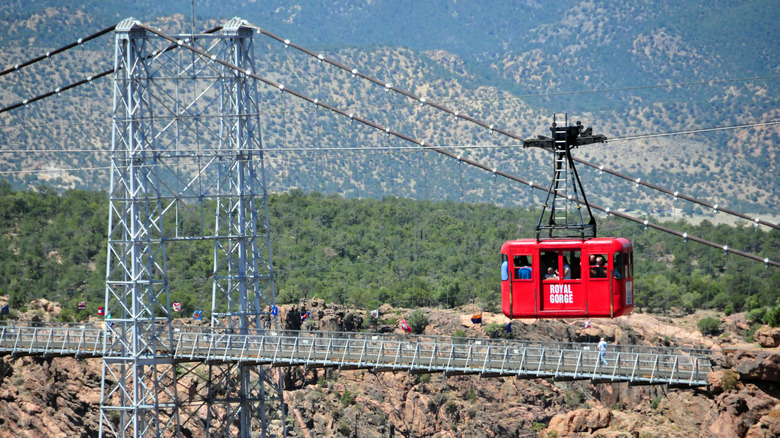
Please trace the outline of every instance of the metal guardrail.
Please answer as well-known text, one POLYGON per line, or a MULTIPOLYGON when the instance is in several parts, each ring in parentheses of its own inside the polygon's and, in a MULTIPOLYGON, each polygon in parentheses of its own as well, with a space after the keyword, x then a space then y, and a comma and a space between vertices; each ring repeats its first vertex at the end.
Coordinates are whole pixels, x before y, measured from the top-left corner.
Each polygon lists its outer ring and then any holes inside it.
MULTIPOLYGON (((676 386, 704 386, 712 365, 704 351, 636 346, 612 346, 605 355, 608 365, 600 365, 594 345, 586 344, 402 335, 386 335, 358 333, 300 331, 266 331, 260 334, 213 333, 196 326, 175 326, 173 330, 174 360, 185 362, 221 363, 228 362, 276 366, 337 367, 343 369, 368 369, 378 371, 407 371, 413 373, 478 374, 485 377, 512 376, 519 378, 551 378, 557 380, 587 379, 606 382, 629 382, 633 384, 664 384, 676 386)), ((116 321, 113 327, 98 328, 93 326, 68 324, 40 327, 0 325, 0 355, 73 356, 79 358, 112 356, 119 357, 129 354, 120 341, 121 321, 116 321)), ((156 347, 170 344, 165 333, 156 347)), ((171 354, 159 350, 148 354, 171 354)))
POLYGON ((0 354, 11 354, 16 356, 31 355, 89 357, 102 357, 104 349, 102 339, 103 333, 100 329, 74 326, 60 327, 2 326, 0 330, 0 354))

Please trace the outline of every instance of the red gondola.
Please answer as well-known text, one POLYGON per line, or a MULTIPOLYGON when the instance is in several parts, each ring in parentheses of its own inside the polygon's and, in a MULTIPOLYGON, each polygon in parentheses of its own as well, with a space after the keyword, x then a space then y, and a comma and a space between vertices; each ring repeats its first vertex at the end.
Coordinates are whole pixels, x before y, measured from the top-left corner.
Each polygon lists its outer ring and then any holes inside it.
POLYGON ((610 318, 628 314, 633 310, 633 256, 631 243, 625 238, 596 238, 596 223, 575 168, 570 149, 577 146, 607 141, 603 135, 593 135, 590 128, 585 129, 579 122, 574 126, 568 126, 567 118, 560 127, 554 117, 550 137, 541 136, 535 140, 524 140, 524 147, 539 147, 554 153, 554 173, 536 230, 536 238, 509 241, 502 246, 501 287, 503 313, 510 318, 610 318), (581 205, 585 206, 590 220, 585 223, 581 205))
POLYGON ((630 313, 633 308, 633 259, 631 242, 624 238, 593 238, 588 240, 568 239, 558 239, 538 241, 534 239, 525 239, 506 242, 502 247, 501 288, 503 313, 510 318, 583 318, 616 317, 630 313))

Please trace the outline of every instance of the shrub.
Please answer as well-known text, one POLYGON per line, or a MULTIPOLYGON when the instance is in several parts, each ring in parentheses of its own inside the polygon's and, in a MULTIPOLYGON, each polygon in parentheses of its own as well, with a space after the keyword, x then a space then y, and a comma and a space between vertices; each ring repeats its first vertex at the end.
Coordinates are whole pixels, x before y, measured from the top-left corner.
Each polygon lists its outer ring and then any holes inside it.
POLYGON ((726 391, 737 389, 739 378, 738 380, 738 375, 734 372, 726 368, 723 373, 723 390, 726 391))
POLYGON ((63 308, 58 316, 58 320, 62 322, 74 322, 75 320, 75 313, 71 308, 67 307, 63 308))
POLYGON ((775 306, 766 312, 763 318, 763 323, 768 325, 772 327, 776 327, 780 326, 780 306, 775 306))
POLYGON ((450 400, 445 403, 444 408, 445 408, 445 412, 450 415, 453 415, 457 413, 459 409, 458 405, 455 401, 451 400, 450 400))
POLYGON ((752 323, 762 323, 763 319, 766 312, 766 308, 761 307, 750 310, 747 317, 748 321, 752 323))
POLYGON ((352 435, 352 431, 350 426, 345 422, 344 421, 340 421, 338 427, 338 431, 341 435, 346 436, 350 436, 352 435))
POLYGON ((355 398, 354 394, 350 393, 350 391, 345 389, 345 390, 340 399, 341 404, 346 407, 355 403, 355 398))
POLYGON ((543 423, 533 422, 531 426, 531 431, 534 432, 540 432, 545 428, 545 424, 543 423))
POLYGON ((757 308, 760 307, 760 303, 758 299, 755 295, 748 297, 746 301, 745 302, 745 308, 748 310, 752 310, 757 308))
POLYGON ((701 333, 705 335, 712 335, 717 334, 720 330, 720 320, 710 317, 705 317, 698 321, 698 327, 701 333))
POLYGON ((427 315, 421 310, 417 309, 418 310, 413 311, 409 319, 409 324, 411 328, 413 333, 418 334, 422 334, 429 322, 427 315))
POLYGON ((662 396, 657 396, 651 400, 651 406, 653 410, 656 410, 660 404, 663 398, 662 396))
POLYGON ((493 323, 485 326, 485 331, 486 335, 490 338, 501 338, 506 333, 506 329, 504 324, 497 323, 493 323))
POLYGON ((452 334, 453 342, 459 344, 464 343, 466 338, 467 338, 467 333, 466 331, 462 329, 458 329, 452 334))
POLYGON ((399 321, 397 318, 393 317, 388 317, 379 321, 379 324, 386 325, 391 327, 395 327, 397 326, 399 321))
POLYGON ((754 342, 755 340, 753 336, 756 330, 761 327, 761 324, 756 323, 751 325, 749 330, 745 331, 743 334, 743 340, 746 342, 754 342))
POLYGON ((585 397, 582 391, 578 389, 579 390, 573 391, 569 390, 564 393, 565 402, 567 406, 574 408, 578 407, 585 401, 585 397))

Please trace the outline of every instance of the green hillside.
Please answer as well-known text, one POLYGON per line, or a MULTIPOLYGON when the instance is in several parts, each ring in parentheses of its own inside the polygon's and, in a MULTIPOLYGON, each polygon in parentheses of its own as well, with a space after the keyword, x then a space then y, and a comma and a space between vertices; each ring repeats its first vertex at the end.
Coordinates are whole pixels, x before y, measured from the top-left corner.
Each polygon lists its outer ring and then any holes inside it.
MULTIPOLYGON (((511 208, 500 208, 487 204, 419 201, 397 198, 354 200, 297 191, 269 197, 269 205, 278 303, 300 303, 315 297, 368 309, 385 303, 408 308, 423 306, 451 308, 472 303, 488 311, 500 312, 499 271, 501 244, 506 240, 533 236, 538 212, 511 208)), ((64 303, 63 319, 85 319, 103 302, 108 201, 104 193, 74 190, 58 195, 48 188, 37 191, 13 191, 6 182, 0 186, 0 295, 9 295, 11 308, 18 310, 34 299, 43 298, 64 303), (87 311, 76 312, 79 301, 88 301, 87 311)), ((724 257, 723 252, 628 223, 608 220, 599 224, 603 235, 627 236, 635 247, 635 285, 636 311, 665 312, 673 308, 688 311, 703 308, 715 308, 729 312, 751 310, 758 321, 769 308, 777 305, 780 270, 735 256, 724 257)), ((170 300, 182 303, 185 316, 196 309, 210 310, 213 246, 207 241, 167 242, 166 247, 170 300)), ((675 222, 671 227, 774 260, 780 259, 780 233, 757 231, 751 225, 714 226, 706 221, 697 227, 675 222)))

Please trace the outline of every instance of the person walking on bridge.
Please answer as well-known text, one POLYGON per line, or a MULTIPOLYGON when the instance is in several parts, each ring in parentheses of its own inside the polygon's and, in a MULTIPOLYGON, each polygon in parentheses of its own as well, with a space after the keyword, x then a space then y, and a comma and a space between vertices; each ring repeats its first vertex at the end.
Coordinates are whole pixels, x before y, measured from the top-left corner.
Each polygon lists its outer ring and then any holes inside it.
POLYGON ((607 343, 603 337, 601 339, 600 337, 600 342, 598 343, 597 348, 599 352, 598 358, 602 365, 606 366, 608 364, 605 358, 605 354, 607 347, 607 343))

